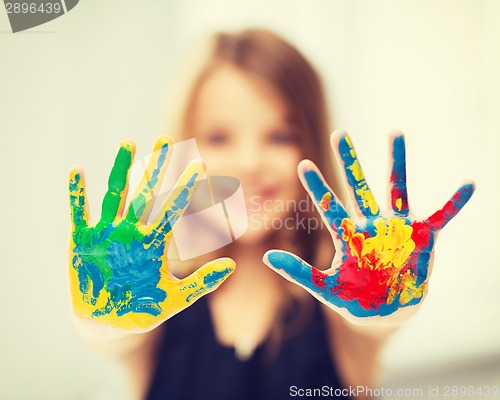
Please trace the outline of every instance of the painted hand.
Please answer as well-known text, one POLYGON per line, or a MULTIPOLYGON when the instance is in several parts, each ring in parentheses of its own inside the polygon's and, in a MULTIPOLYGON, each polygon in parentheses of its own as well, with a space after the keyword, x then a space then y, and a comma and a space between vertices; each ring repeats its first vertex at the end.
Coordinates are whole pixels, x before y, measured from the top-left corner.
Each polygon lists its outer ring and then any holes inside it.
POLYGON ((225 257, 206 264, 185 279, 178 280, 168 270, 167 250, 173 227, 186 208, 205 170, 202 161, 193 161, 184 171, 165 203, 158 217, 151 224, 147 222, 171 153, 172 144, 169 138, 161 137, 157 142, 144 175, 125 214, 124 207, 128 189, 129 174, 135 151, 135 145, 127 140, 121 144, 108 181, 108 190, 103 200, 101 219, 94 225, 89 224, 83 172, 78 168, 71 170, 69 180, 69 190, 72 227, 70 242, 70 282, 73 305, 77 315, 129 331, 144 332, 152 329, 191 304, 199 297, 217 288, 234 270, 234 261, 225 257))
POLYGON ((407 197, 404 136, 400 133, 394 134, 392 150, 392 171, 390 181, 390 188, 392 212, 388 218, 381 215, 377 204, 366 182, 349 136, 345 133, 335 132, 332 136, 332 147, 344 170, 344 175, 351 190, 351 197, 356 206, 357 219, 351 218, 326 182, 316 166, 309 160, 302 161, 298 168, 300 179, 314 202, 332 236, 336 252, 331 268, 325 271, 320 271, 295 255, 279 250, 267 251, 263 262, 287 279, 303 287, 319 300, 352 322, 359 323, 367 322, 370 317, 392 316, 383 320, 391 323, 398 319, 407 317, 416 310, 415 305, 420 304, 427 292, 427 284, 431 271, 433 250, 437 234, 460 210, 474 193, 473 183, 464 184, 442 208, 425 220, 417 221, 410 217, 407 197))

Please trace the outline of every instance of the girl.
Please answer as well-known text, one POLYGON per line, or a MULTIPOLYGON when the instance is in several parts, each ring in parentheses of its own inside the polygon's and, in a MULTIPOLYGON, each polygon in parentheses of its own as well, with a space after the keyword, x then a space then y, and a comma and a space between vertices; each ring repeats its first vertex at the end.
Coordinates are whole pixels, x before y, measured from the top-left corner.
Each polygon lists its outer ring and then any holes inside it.
POLYGON ((330 128, 322 85, 314 69, 295 48, 271 32, 250 29, 237 34, 216 34, 180 106, 178 131, 186 138, 195 138, 205 163, 195 162, 189 165, 156 221, 146 223, 170 154, 171 140, 160 137, 143 180, 125 213, 124 206, 134 148, 131 142, 123 142, 109 180, 109 189, 104 199, 101 221, 91 228, 88 224, 82 171, 77 168, 70 175, 70 196, 74 226, 71 244, 71 277, 73 302, 82 332, 101 348, 119 354, 128 368, 136 397, 154 399, 282 399, 306 394, 308 390, 341 398, 369 397, 369 391, 358 388, 376 388, 379 350, 395 327, 415 311, 426 293, 435 235, 461 208, 473 192, 472 184, 464 185, 445 207, 423 222, 409 219, 406 192, 403 136, 399 133, 392 134, 391 218, 382 217, 364 178, 348 135, 339 132, 332 136, 332 144, 351 192, 352 209, 350 216, 341 203, 347 204, 327 146, 330 128), (206 166, 206 174, 238 177, 243 187, 250 224, 247 232, 240 239, 208 255, 193 260, 193 264, 209 263, 180 281, 168 273, 166 252, 174 225, 189 201, 206 166), (319 214, 309 208, 289 206, 304 203, 310 197, 319 214), (201 296, 217 288, 210 296, 201 296), (232 277, 218 287, 235 270, 232 277))

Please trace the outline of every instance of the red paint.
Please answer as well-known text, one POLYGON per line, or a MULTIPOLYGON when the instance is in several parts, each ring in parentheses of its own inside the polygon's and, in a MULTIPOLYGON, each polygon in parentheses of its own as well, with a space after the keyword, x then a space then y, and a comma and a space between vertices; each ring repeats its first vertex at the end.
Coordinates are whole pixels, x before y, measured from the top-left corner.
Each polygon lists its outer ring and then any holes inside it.
POLYGON ((431 224, 434 229, 439 230, 443 228, 460 210, 470 197, 472 193, 471 194, 471 189, 467 187, 463 187, 463 188, 457 191, 453 196, 445 205, 442 209, 436 212, 428 218, 428 222, 431 224))
POLYGON ((351 249, 352 247, 351 253, 353 253, 352 249, 358 256, 361 256, 363 247, 363 238, 362 238, 358 236, 353 236, 351 239, 351 249))
POLYGON ((420 222, 416 221, 411 224, 413 229, 411 238, 415 243, 416 246, 415 251, 420 251, 428 247, 430 243, 430 239, 432 234, 428 221, 422 221, 420 222))
POLYGON ((338 284, 333 288, 332 292, 342 299, 348 301, 353 301, 357 299, 361 307, 368 310, 374 309, 378 309, 381 305, 386 303, 389 288, 386 283, 391 279, 392 274, 391 270, 363 268, 359 267, 357 258, 353 256, 349 256, 340 267, 338 284))
POLYGON ((312 274, 312 280, 314 284, 322 289, 325 289, 326 285, 324 281, 327 276, 328 278, 328 275, 313 267, 311 270, 312 274))
POLYGON ((329 210, 330 206, 331 198, 331 194, 328 192, 324 194, 320 202, 320 207, 321 205, 322 209, 326 211, 329 210))
POLYGON ((392 206, 394 210, 404 211, 407 211, 408 209, 407 195, 405 190, 403 190, 398 186, 393 183, 398 179, 397 175, 393 172, 390 179, 391 183, 391 196, 392 206), (396 201, 397 199, 401 199, 401 209, 399 210, 399 209, 396 205, 396 201))

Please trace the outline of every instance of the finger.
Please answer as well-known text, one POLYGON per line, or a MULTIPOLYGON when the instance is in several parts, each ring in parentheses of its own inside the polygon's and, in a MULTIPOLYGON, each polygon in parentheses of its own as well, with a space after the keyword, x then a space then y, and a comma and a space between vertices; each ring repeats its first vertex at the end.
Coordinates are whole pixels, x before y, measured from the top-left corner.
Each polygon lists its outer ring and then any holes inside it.
POLYGON ((88 205, 86 195, 84 173, 80 167, 75 167, 70 171, 69 180, 69 194, 71 218, 73 229, 77 228, 88 227, 88 205))
POLYGON ((404 135, 400 132, 394 132, 392 139, 392 166, 390 178, 390 185, 391 205, 393 210, 397 215, 405 217, 408 216, 409 210, 407 193, 406 180, 405 142, 404 135))
POLYGON ((129 141, 124 141, 121 144, 108 180, 108 189, 103 200, 100 224, 108 224, 114 221, 116 217, 121 215, 125 201, 128 188, 128 177, 130 172, 130 168, 135 154, 135 146, 133 142, 129 141))
POLYGON ((160 184, 163 178, 171 153, 172 142, 170 138, 162 135, 157 141, 149 160, 147 167, 132 199, 127 214, 127 219, 136 222, 140 220, 146 222, 153 207, 156 196, 161 185, 160 184))
POLYGON ((200 160, 193 160, 186 168, 181 175, 172 191, 165 202, 159 215, 146 229, 146 234, 151 235, 155 238, 161 235, 165 235, 171 231, 178 219, 182 216, 190 201, 194 192, 204 176, 205 170, 205 164, 200 160))
POLYGON ((348 214, 337 197, 327 183, 316 165, 311 160, 304 160, 299 163, 298 170, 299 177, 304 187, 313 201, 324 222, 330 230, 337 231, 344 218, 349 218, 348 214))
POLYGON ((193 273, 179 282, 180 288, 179 292, 180 296, 179 300, 185 304, 179 304, 179 306, 186 305, 185 303, 190 303, 196 300, 200 297, 218 288, 235 270, 235 262, 229 258, 221 258, 209 262, 201 267, 193 273))
POLYGON ((465 184, 457 190, 450 200, 445 204, 443 208, 437 211, 432 215, 427 220, 435 230, 439 230, 443 228, 462 208, 468 201, 472 195, 475 189, 475 186, 473 182, 465 184))
POLYGON ((278 250, 271 250, 266 252, 263 258, 264 263, 288 280, 301 286, 315 293, 322 293, 330 284, 331 277, 327 274, 313 267, 299 257, 289 252, 278 250))
POLYGON ((350 138, 348 134, 344 132, 336 131, 331 135, 331 143, 333 149, 344 168, 344 174, 348 184, 351 188, 353 198, 361 213, 368 218, 378 215, 379 211, 377 204, 372 193, 367 184, 362 170, 350 138))

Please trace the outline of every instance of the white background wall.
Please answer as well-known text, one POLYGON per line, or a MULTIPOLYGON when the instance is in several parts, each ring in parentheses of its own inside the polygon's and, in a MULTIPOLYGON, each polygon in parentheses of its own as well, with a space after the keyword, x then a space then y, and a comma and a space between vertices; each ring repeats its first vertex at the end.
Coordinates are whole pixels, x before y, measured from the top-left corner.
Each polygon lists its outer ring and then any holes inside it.
POLYGON ((471 202, 439 237, 429 296, 417 316, 395 335, 384 356, 388 376, 404 376, 438 366, 464 365, 487 356, 500 357, 499 185, 500 159, 498 152, 500 129, 500 2, 492 0, 388 1, 201 1, 142 2, 127 0, 83 0, 69 14, 32 30, 11 34, 6 15, 0 8, 0 295, 2 320, 0 334, 0 397, 26 399, 123 398, 124 378, 117 364, 90 351, 76 335, 71 324, 69 298, 66 286, 67 262, 66 249, 69 227, 66 178, 72 163, 85 166, 93 216, 97 216, 107 177, 118 143, 127 136, 138 143, 138 156, 146 154, 164 129, 171 75, 182 52, 201 36, 213 30, 256 26, 271 27, 298 45, 318 67, 327 85, 336 128, 350 131, 370 184, 379 199, 385 199, 388 131, 396 127, 407 133, 409 195, 415 212, 424 217, 442 205, 464 179, 474 178, 478 189, 471 202))

